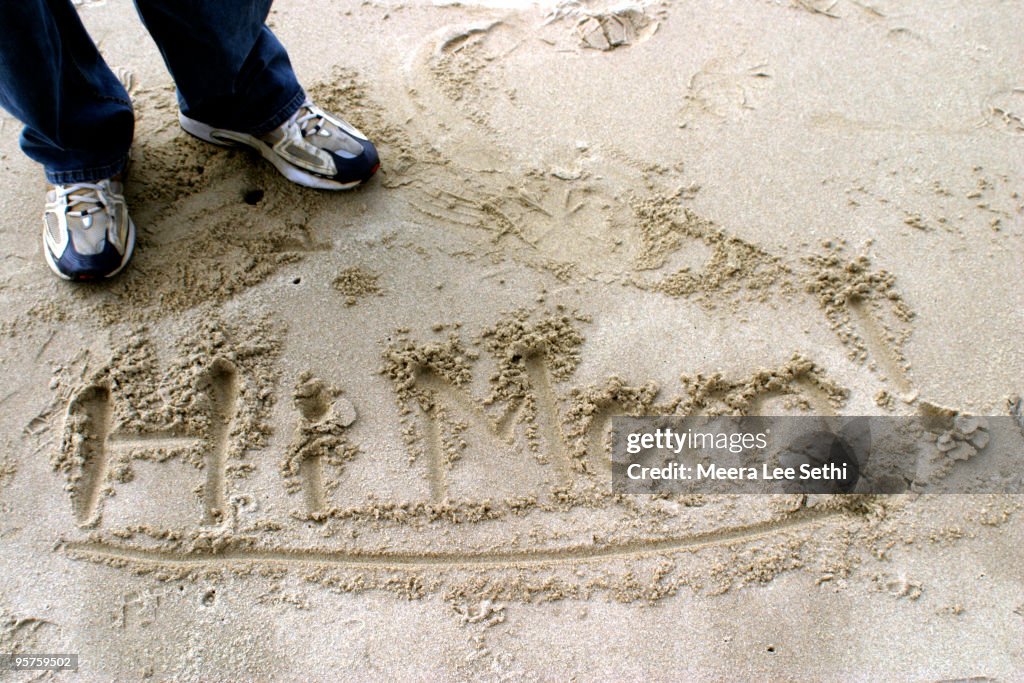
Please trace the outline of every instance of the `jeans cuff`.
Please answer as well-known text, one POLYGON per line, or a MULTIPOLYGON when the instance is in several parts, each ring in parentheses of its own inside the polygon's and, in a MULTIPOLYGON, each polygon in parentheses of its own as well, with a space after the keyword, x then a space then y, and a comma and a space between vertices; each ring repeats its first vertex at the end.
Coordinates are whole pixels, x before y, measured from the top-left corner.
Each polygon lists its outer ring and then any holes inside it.
POLYGON ((67 170, 57 171, 50 169, 45 169, 45 175, 48 182, 55 185, 93 182, 106 179, 123 172, 127 168, 129 157, 127 153, 120 158, 111 163, 79 170, 67 170))
POLYGON ((277 112, 257 126, 253 127, 249 134, 255 137, 260 137, 275 129, 288 120, 300 108, 307 98, 305 91, 300 87, 294 96, 282 107, 277 112))

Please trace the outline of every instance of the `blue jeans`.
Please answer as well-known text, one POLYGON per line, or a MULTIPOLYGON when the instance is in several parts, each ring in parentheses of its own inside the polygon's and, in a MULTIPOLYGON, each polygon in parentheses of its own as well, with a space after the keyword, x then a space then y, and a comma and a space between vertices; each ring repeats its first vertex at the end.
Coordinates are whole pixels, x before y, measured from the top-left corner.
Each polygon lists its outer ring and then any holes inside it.
MULTIPOLYGON (((135 123, 128 94, 103 60, 83 26, 70 0, 0 0, 0 104, 25 125, 20 141, 23 152, 43 165, 49 182, 56 184, 97 181, 125 170, 135 123)), ((299 108, 306 97, 294 74, 285 49, 264 24, 273 0, 136 0, 136 9, 156 43, 177 86, 179 107, 186 116, 214 126, 261 136, 283 123, 299 108)))

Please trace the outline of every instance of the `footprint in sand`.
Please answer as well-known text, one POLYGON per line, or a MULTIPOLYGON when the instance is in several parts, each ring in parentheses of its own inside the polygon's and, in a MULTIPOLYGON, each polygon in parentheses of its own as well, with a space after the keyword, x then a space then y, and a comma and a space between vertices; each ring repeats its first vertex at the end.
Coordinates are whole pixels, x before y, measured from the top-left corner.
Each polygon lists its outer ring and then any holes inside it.
POLYGON ((574 28, 581 47, 603 51, 608 51, 627 46, 639 44, 651 38, 657 32, 661 21, 648 13, 643 6, 631 3, 621 4, 603 9, 590 9, 577 2, 562 4, 552 15, 553 19, 565 17, 576 21, 574 28))
POLYGON ((690 79, 684 99, 681 126, 685 128, 702 120, 723 121, 737 121, 756 108, 758 103, 769 88, 772 76, 767 63, 757 61, 751 66, 742 66, 731 59, 714 59, 708 61, 690 79))

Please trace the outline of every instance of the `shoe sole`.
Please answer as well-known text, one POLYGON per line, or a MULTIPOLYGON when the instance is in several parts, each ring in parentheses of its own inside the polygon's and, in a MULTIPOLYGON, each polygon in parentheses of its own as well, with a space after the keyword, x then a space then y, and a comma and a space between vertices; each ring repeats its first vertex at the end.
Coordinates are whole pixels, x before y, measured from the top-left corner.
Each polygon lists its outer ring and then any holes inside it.
POLYGON ((244 146, 256 151, 290 181, 305 187, 327 190, 343 190, 355 188, 366 181, 356 181, 345 183, 328 179, 302 170, 290 164, 273 151, 272 147, 256 137, 250 135, 222 129, 217 129, 187 117, 179 112, 179 121, 181 128, 194 137, 209 143, 223 147, 233 147, 244 146))
MULTIPOLYGON (((128 229, 126 250, 121 263, 117 269, 103 276, 103 279, 114 277, 122 271, 130 261, 134 252, 136 237, 136 230, 132 219, 128 216, 128 229)), ((96 279, 91 277, 78 277, 70 276, 60 271, 46 242, 44 236, 44 242, 43 247, 45 260, 52 271, 60 278, 67 281, 90 281, 96 279)))

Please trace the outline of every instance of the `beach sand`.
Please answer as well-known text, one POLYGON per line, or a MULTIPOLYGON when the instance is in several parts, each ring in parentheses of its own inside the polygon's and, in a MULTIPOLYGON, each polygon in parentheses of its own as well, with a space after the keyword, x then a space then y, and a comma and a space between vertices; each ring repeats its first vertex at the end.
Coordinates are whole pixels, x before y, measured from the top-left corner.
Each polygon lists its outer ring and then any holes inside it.
POLYGON ((210 147, 178 129, 173 84, 128 0, 79 3, 80 13, 108 61, 131 87, 138 123, 127 194, 139 235, 134 263, 115 281, 85 288, 55 280, 43 262, 37 234, 44 180, 17 148, 18 122, 0 118, 0 228, 6 245, 0 261, 0 652, 78 653, 80 670, 51 680, 907 680, 1024 680, 1024 531, 1021 496, 617 496, 610 491, 607 431, 612 414, 919 415, 943 407, 966 414, 1003 415, 1023 385, 1024 183, 1024 5, 1001 1, 792 0, 534 4, 278 0, 269 20, 311 95, 377 140, 384 167, 364 189, 336 195, 294 187, 248 153, 210 147))

